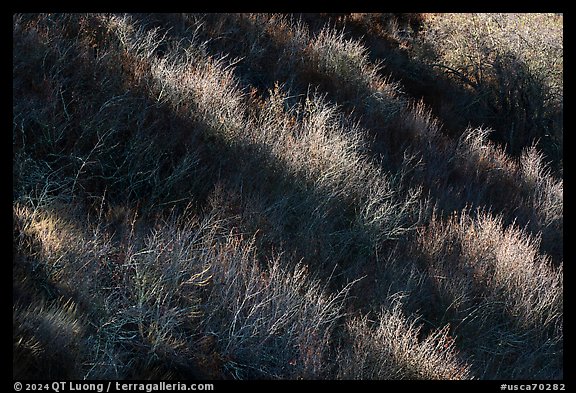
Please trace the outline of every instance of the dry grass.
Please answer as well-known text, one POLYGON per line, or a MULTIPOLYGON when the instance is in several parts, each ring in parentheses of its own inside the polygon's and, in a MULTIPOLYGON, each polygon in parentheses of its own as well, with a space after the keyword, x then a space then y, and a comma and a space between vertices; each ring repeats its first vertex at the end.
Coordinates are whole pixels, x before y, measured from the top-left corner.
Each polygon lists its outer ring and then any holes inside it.
POLYGON ((457 357, 454 342, 454 338, 450 337, 448 326, 430 333, 423 340, 419 339, 421 327, 416 325, 416 321, 407 319, 402 313, 400 305, 396 303, 390 310, 385 311, 378 315, 377 321, 369 321, 367 317, 351 319, 347 326, 352 341, 351 348, 344 349, 345 356, 339 362, 339 377, 345 379, 366 379, 389 380, 393 379, 410 380, 465 380, 471 378, 469 366, 457 357))
POLYGON ((319 281, 310 279, 307 266, 298 264, 291 270, 281 267, 287 263, 280 255, 261 267, 255 256, 254 242, 246 242, 238 237, 232 237, 218 249, 212 259, 217 266, 212 271, 213 289, 207 301, 212 310, 204 317, 203 325, 207 334, 214 338, 222 358, 222 367, 235 378, 328 378, 331 365, 328 358, 332 332, 336 323, 343 317, 342 306, 348 288, 333 295, 326 295, 319 281))
POLYGON ((541 239, 531 237, 519 228, 512 226, 504 227, 501 218, 482 213, 473 218, 465 212, 458 217, 454 217, 445 223, 435 221, 419 236, 421 263, 433 285, 434 297, 434 315, 441 316, 437 311, 444 310, 439 321, 457 324, 455 331, 462 342, 461 348, 479 358, 485 358, 485 370, 481 370, 485 377, 494 378, 499 375, 506 375, 510 378, 520 378, 532 375, 544 378, 557 377, 557 366, 562 364, 562 324, 563 294, 562 267, 554 267, 547 256, 538 253, 538 244, 541 239), (530 354, 524 352, 527 348, 532 348, 530 354))
POLYGON ((84 340, 85 323, 78 314, 76 306, 71 300, 66 301, 58 299, 50 305, 39 303, 25 307, 15 305, 13 311, 13 378, 35 378, 68 379, 76 378, 84 358, 85 351, 89 351, 88 344, 84 340))
POLYGON ((441 14, 429 16, 424 23, 422 44, 428 61, 439 67, 468 88, 474 90, 474 95, 483 108, 481 115, 486 119, 477 119, 489 124, 498 131, 495 136, 499 142, 505 143, 512 154, 519 155, 523 149, 536 143, 546 152, 547 160, 554 162, 554 169, 561 172, 563 131, 562 119, 563 107, 563 34, 562 17, 555 14, 528 13, 524 14, 441 14), (497 123, 492 123, 489 117, 497 118, 497 123))
MULTIPOLYGON (((386 379, 562 378, 563 183, 546 162, 550 154, 532 139, 518 158, 492 140, 487 127, 469 127, 447 134, 440 112, 385 73, 396 63, 379 56, 373 45, 380 37, 414 56, 416 67, 424 67, 415 43, 421 28, 432 29, 432 19, 415 15, 322 15, 297 17, 273 14, 116 15, 106 14, 13 15, 13 189, 14 376, 20 378, 83 378, 386 379), (358 30, 369 34, 358 40, 358 30)), ((547 86, 562 98, 552 75, 547 86)), ((527 60, 529 70, 542 70, 527 60)))

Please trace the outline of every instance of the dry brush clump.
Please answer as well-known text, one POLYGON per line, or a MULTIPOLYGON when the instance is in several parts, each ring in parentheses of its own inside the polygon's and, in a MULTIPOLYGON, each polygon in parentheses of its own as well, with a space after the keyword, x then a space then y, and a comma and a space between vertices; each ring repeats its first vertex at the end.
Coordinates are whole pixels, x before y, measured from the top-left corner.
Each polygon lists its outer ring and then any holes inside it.
POLYGON ((347 289, 333 295, 327 294, 318 280, 311 280, 305 266, 296 264, 291 270, 280 254, 261 268, 253 241, 247 241, 233 228, 229 231, 218 221, 209 218, 199 221, 193 217, 185 221, 157 222, 151 230, 143 231, 137 217, 124 213, 124 220, 113 227, 106 226, 107 214, 117 215, 118 208, 111 209, 94 228, 93 248, 80 248, 86 240, 78 232, 56 247, 53 232, 47 233, 48 217, 41 226, 38 219, 21 206, 14 211, 24 231, 15 242, 35 242, 39 254, 25 253, 20 263, 24 264, 28 258, 36 258, 34 268, 50 270, 43 286, 53 286, 52 293, 41 293, 49 305, 14 305, 14 323, 15 377, 64 376, 71 378, 198 377, 268 378, 327 377, 327 358, 332 330, 342 316, 342 306, 347 289), (111 240, 112 229, 126 232, 122 238, 111 240), (69 299, 75 298, 83 301, 81 310, 69 299), (43 358, 57 362, 43 366, 43 358))
POLYGON ((527 189, 526 203, 529 207, 532 215, 528 225, 541 232, 543 243, 551 245, 545 249, 557 261, 562 260, 563 252, 563 180, 555 177, 551 172, 550 168, 546 163, 544 156, 534 145, 524 150, 520 158, 519 170, 521 181, 527 189))
POLYGON ((433 288, 428 287, 431 297, 431 314, 438 318, 438 323, 450 322, 461 342, 460 348, 463 352, 472 354, 485 369, 473 371, 482 377, 491 378, 557 378, 562 376, 557 374, 562 365, 563 321, 563 268, 554 266, 548 256, 538 253, 539 239, 514 226, 504 227, 501 217, 495 217, 487 213, 480 213, 473 217, 467 211, 444 222, 433 220, 428 228, 422 232, 418 239, 421 268, 425 270, 433 288))
POLYGON ((396 302, 391 308, 378 313, 376 321, 370 321, 366 316, 359 318, 353 318, 348 321, 347 328, 352 341, 351 346, 342 350, 346 355, 339 359, 338 378, 349 379, 370 379, 389 380, 393 379, 412 380, 462 380, 471 379, 470 366, 460 359, 455 348, 454 339, 449 334, 448 326, 430 333, 420 340, 420 332, 422 325, 418 326, 416 320, 410 320, 403 314, 400 303, 396 302))
POLYGON ((331 365, 329 358, 333 331, 336 325, 343 317, 342 307, 348 288, 334 294, 325 294, 319 280, 311 280, 306 265, 296 264, 294 268, 289 268, 281 255, 275 257, 264 266, 257 260, 253 240, 248 242, 239 236, 232 236, 215 250, 211 279, 213 287, 207 302, 207 311, 202 323, 204 330, 208 336, 213 338, 220 354, 223 369, 234 378, 291 378, 329 378, 331 365))
MULTIPOLYGON (((534 236, 542 236, 540 250, 551 256, 557 264, 562 262, 563 226, 563 180, 555 177, 546 164, 542 153, 535 146, 525 149, 519 159, 513 159, 505 153, 504 149, 489 140, 489 135, 493 130, 480 128, 474 129, 468 128, 457 141, 453 161, 454 165, 450 175, 451 183, 462 182, 460 201, 467 204, 461 208, 468 206, 488 208, 503 216, 506 224, 516 224, 521 226, 534 236)), ((457 207, 451 211, 458 211, 457 207)))
MULTIPOLYGON (((304 118, 302 127, 295 127, 293 117, 300 114, 284 114, 282 99, 276 92, 270 99, 267 110, 263 110, 258 124, 248 122, 238 97, 242 97, 230 75, 219 64, 206 57, 198 57, 182 62, 186 68, 175 68, 165 60, 157 60, 152 57, 157 40, 154 32, 145 33, 141 30, 133 29, 125 18, 111 18, 108 29, 118 34, 120 43, 132 57, 135 68, 145 63, 153 77, 133 71, 131 75, 138 75, 137 85, 148 85, 155 94, 154 83, 162 83, 158 88, 158 99, 163 100, 162 94, 176 113, 191 117, 192 121, 201 122, 208 131, 205 136, 214 140, 219 144, 248 149, 258 145, 257 152, 262 149, 272 153, 273 161, 281 162, 287 178, 296 178, 301 183, 300 192, 294 195, 294 200, 309 193, 313 202, 325 200, 323 206, 309 206, 320 214, 319 223, 311 227, 319 229, 324 219, 321 208, 327 209, 333 200, 339 199, 339 193, 353 201, 362 198, 370 198, 358 225, 384 223, 385 214, 397 215, 391 211, 397 206, 387 200, 393 192, 386 184, 377 182, 378 170, 358 156, 358 142, 346 139, 340 128, 340 121, 333 108, 328 107, 317 98, 311 98, 302 110, 304 118), (367 172, 362 181, 374 183, 367 191, 351 183, 361 171, 367 172), (306 149, 308 160, 301 162, 289 148, 306 149), (251 134, 237 134, 241 130, 255 126, 255 132, 251 134), (193 106, 184 108, 179 106, 182 102, 192 102, 193 106), (291 124, 287 134, 281 125, 291 124), (221 111, 225 103, 231 110, 221 111), (301 133, 301 138, 295 139, 294 133, 301 133)), ((87 258, 105 259, 107 266, 120 262, 119 272, 114 269, 110 278, 116 285, 110 288, 126 287, 129 292, 107 297, 111 301, 137 301, 138 309, 128 312, 123 311, 127 304, 109 305, 106 301, 103 307, 120 309, 100 332, 105 342, 97 347, 104 351, 100 356, 108 359, 94 364, 108 365, 108 370, 94 369, 94 375, 129 375, 134 366, 126 359, 126 353, 115 353, 114 348, 129 337, 144 340, 143 349, 148 354, 142 358, 145 367, 150 367, 150 359, 181 343, 171 335, 171 325, 179 326, 180 310, 167 309, 167 314, 157 312, 172 300, 157 291, 166 286, 163 282, 164 273, 155 278, 151 277, 153 264, 162 250, 161 244, 154 243, 154 258, 150 260, 146 251, 133 252, 130 238, 114 234, 123 246, 113 257, 88 254, 87 258), (156 297, 160 298, 146 307, 141 302, 156 297), (141 264, 147 265, 143 269, 150 273, 141 276, 141 264), (176 340, 166 349, 159 345, 176 340)), ((150 143, 135 137, 128 143, 126 161, 137 163, 146 156, 154 165, 155 154, 146 147, 150 143)), ((58 278, 51 279, 71 288, 69 276, 75 270, 57 269, 58 278)), ((398 229, 393 221, 390 229, 383 232, 378 228, 374 228, 374 236, 393 237, 398 229)), ((81 167, 74 175, 71 193, 80 191, 75 187, 78 179, 88 179, 81 167)), ((102 163, 91 153, 107 145, 99 139, 87 156, 96 164, 102 163)), ((126 175, 142 173, 135 168, 126 175)), ((345 252, 345 247, 340 243, 340 253, 345 252)), ((44 248, 49 246, 47 241, 41 241, 44 248)), ((250 177, 247 173, 241 171, 240 176, 250 177)), ((58 254, 58 259, 63 259, 66 254, 58 254)), ((88 259, 82 266, 92 265, 88 259)), ((66 245, 83 243, 77 240, 66 245)), ((145 174, 148 181, 153 173, 145 174)), ((106 253, 107 247, 103 246, 101 252, 106 253)), ((77 250, 78 254, 87 254, 82 250, 77 250)), ((320 367, 316 360, 313 367, 320 367)))
POLYGON ((498 141, 506 144, 509 151, 518 156, 524 148, 536 143, 546 152, 547 159, 553 162, 556 173, 561 173, 562 164, 561 157, 563 134, 563 34, 562 17, 556 14, 527 13, 523 14, 438 14, 424 18, 422 33, 417 42, 423 52, 423 58, 447 73, 471 90, 476 98, 479 117, 473 120, 479 125, 481 121, 498 131, 494 136, 498 141))

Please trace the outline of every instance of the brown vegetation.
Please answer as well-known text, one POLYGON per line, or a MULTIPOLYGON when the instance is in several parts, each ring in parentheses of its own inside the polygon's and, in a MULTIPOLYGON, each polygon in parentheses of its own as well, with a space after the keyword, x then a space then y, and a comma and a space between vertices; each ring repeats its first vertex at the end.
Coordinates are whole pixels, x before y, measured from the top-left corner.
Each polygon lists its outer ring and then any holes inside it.
POLYGON ((365 14, 145 14, 20 14, 13 17, 13 378, 312 379, 559 379, 563 377, 562 17, 541 15, 491 15, 365 14), (524 30, 537 28, 546 39, 541 43, 528 38, 524 30))

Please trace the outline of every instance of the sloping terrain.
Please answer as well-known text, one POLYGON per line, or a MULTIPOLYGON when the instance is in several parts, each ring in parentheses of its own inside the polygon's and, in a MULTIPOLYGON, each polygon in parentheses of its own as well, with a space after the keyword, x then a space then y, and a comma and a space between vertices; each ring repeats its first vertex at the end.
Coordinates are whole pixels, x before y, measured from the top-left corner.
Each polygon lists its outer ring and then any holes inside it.
POLYGON ((13 20, 13 378, 74 379, 561 379, 563 375, 563 191, 562 168, 563 100, 562 15, 550 14, 294 14, 17 14, 13 20))

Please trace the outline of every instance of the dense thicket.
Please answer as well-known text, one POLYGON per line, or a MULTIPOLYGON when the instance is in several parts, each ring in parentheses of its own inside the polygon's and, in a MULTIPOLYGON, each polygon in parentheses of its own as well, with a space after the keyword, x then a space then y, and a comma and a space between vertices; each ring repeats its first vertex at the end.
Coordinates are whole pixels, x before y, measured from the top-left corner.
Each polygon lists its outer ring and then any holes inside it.
POLYGON ((164 378, 257 379, 561 379, 563 375, 563 343, 562 16, 537 14, 303 14, 17 14, 13 20, 13 378, 84 379, 164 378))

